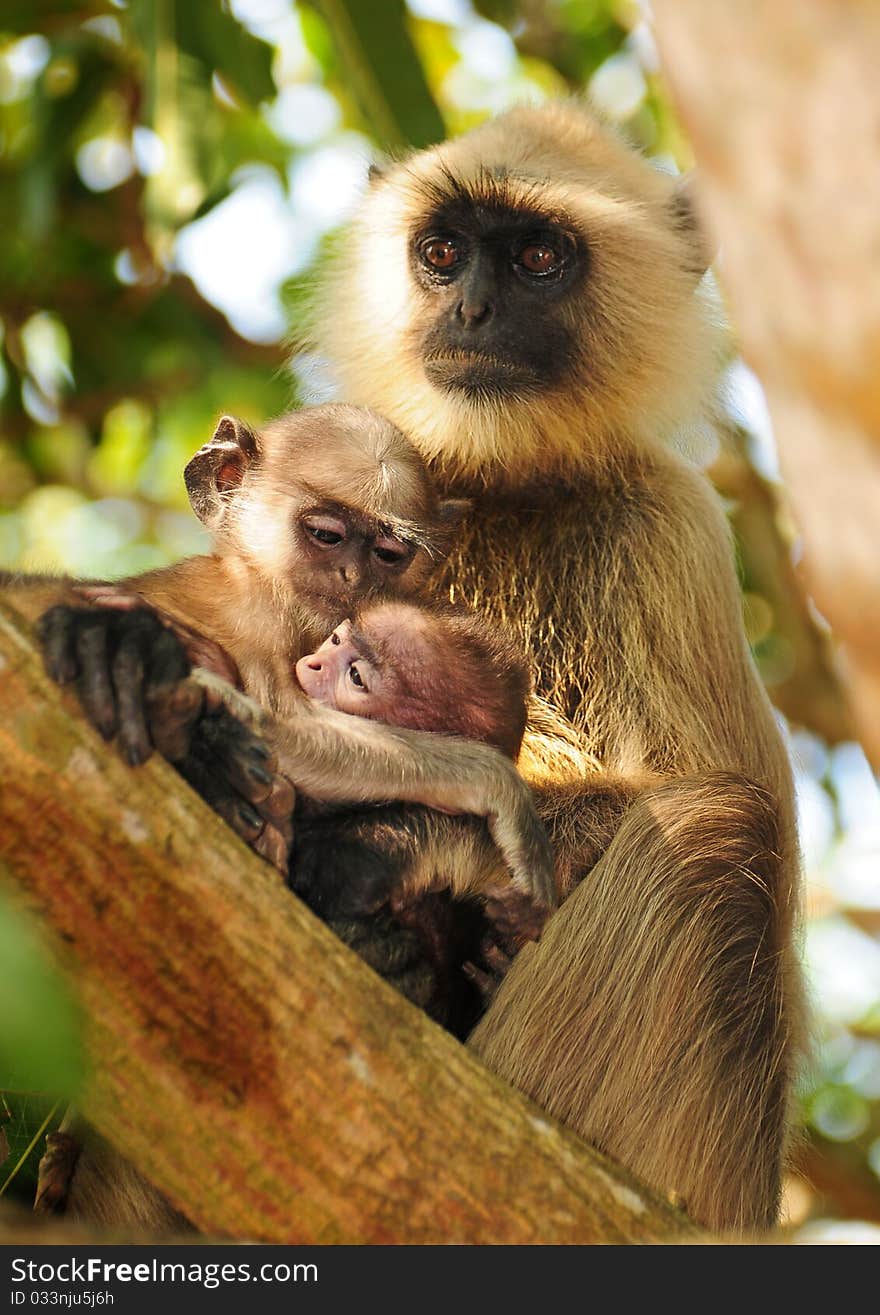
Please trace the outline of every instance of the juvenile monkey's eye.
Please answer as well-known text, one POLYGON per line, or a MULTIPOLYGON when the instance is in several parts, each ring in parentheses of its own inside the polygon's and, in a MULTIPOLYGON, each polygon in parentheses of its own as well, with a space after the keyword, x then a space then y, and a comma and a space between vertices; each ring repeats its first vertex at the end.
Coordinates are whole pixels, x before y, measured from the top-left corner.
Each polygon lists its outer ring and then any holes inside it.
POLYGON ((333 646, 338 646, 342 642, 338 633, 334 631, 331 635, 330 641, 333 646))
POLYGON ((303 527, 313 541, 323 547, 333 547, 338 545, 346 538, 347 530, 346 523, 337 517, 328 515, 310 515, 302 520, 303 527))
POLYGON ((384 533, 377 537, 372 550, 376 559, 384 565, 402 567, 409 563, 414 554, 413 547, 389 533, 384 533))
POLYGON ((539 243, 533 243, 522 248, 518 254, 517 261, 528 273, 540 276, 557 273, 561 266, 561 260, 555 249, 547 244, 539 243))
POLYGON ((458 262, 460 255, 458 248, 453 241, 447 238, 428 238, 419 247, 421 257, 424 263, 433 269, 444 272, 450 271, 458 262))
POLYGON ((374 554, 377 559, 384 564, 391 565, 397 565, 402 564, 408 560, 411 554, 406 548, 393 548, 376 544, 374 548, 374 554))

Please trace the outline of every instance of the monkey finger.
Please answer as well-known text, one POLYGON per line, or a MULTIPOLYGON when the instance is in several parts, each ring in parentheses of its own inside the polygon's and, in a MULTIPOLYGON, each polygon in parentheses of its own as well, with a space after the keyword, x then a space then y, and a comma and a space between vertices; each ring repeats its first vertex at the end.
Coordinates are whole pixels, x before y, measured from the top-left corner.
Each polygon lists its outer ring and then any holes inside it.
POLYGON ((538 940, 551 910, 544 904, 511 885, 503 887, 494 887, 486 896, 484 910, 498 944, 506 952, 516 953, 526 942, 538 940))
POLYGON ((479 968, 471 962, 467 961, 462 965, 462 974, 473 983, 479 992, 483 1002, 487 1004, 493 999, 499 984, 498 978, 479 968))
POLYGON ((117 710, 115 693, 110 668, 109 650, 110 644, 110 630, 105 618, 97 613, 92 614, 84 613, 76 629, 76 651, 79 671, 77 685, 80 701, 87 716, 105 740, 111 740, 117 729, 117 710))
POLYGON ((124 632, 112 662, 112 678, 116 696, 118 723, 118 741, 120 752, 130 765, 136 766, 145 762, 152 752, 153 746, 148 728, 144 705, 145 661, 135 635, 124 632))
POLYGON ((74 620, 76 613, 66 605, 58 605, 48 610, 37 622, 36 631, 42 647, 45 666, 50 677, 59 684, 68 684, 76 678, 78 671, 76 653, 74 620))
POLYGON ((255 852, 272 864, 282 875, 286 876, 288 870, 292 843, 292 830, 287 835, 281 830, 267 823, 252 846, 255 852))
POLYGON ((141 596, 126 591, 112 584, 101 585, 79 585, 73 587, 73 593, 82 598, 87 602, 111 610, 129 611, 146 608, 145 600, 141 596))
POLYGON ((292 817, 296 801, 296 790, 292 783, 285 777, 281 775, 275 775, 270 794, 260 803, 260 811, 268 820, 275 823, 282 822, 288 822, 292 817))
POLYGON ((275 835, 266 839, 261 848, 257 847, 267 826, 265 820, 255 805, 232 786, 215 751, 216 745, 205 731, 216 718, 207 716, 197 724, 188 753, 175 764, 181 775, 226 823, 250 846, 274 863, 286 874, 292 838, 292 826, 274 825, 275 835))
POLYGON ((223 796, 211 801, 214 811, 250 846, 254 848, 264 829, 264 820, 253 806, 243 799, 230 796, 223 796))
POLYGON ((286 798, 290 798, 289 814, 293 811, 292 787, 276 775, 274 758, 268 745, 235 717, 224 705, 201 720, 195 733, 200 743, 200 752, 212 760, 217 779, 225 782, 228 789, 241 796, 264 812, 269 805, 271 815, 277 815, 286 798))
POLYGON ((146 678, 148 694, 153 694, 165 687, 175 685, 189 676, 191 667, 183 647, 177 637, 163 625, 161 621, 149 611, 134 614, 141 633, 144 650, 147 655, 147 671, 146 678))

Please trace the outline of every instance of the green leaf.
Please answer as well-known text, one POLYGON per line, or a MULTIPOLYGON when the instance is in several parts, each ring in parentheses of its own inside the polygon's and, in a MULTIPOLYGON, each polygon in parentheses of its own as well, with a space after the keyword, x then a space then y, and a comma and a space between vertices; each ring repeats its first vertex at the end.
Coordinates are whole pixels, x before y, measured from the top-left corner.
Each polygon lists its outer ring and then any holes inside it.
POLYGON ((424 147, 441 140, 445 134, 443 120, 430 91, 408 30, 403 0, 388 0, 380 7, 371 0, 318 0, 318 6, 330 28, 339 52, 341 63, 372 134, 384 149, 398 149, 409 146, 424 147))
POLYGON ((174 8, 174 26, 175 36, 181 50, 196 58, 212 72, 216 72, 231 89, 255 106, 275 97, 276 89, 271 70, 273 53, 270 46, 249 32, 216 4, 194 3, 190 0, 182 0, 174 8))
POLYGON ((0 999, 4 1003, 0 1012, 0 1088, 27 1088, 71 1096, 78 1086, 82 1069, 79 1013, 65 985, 40 941, 33 924, 3 901, 0 905, 0 999))

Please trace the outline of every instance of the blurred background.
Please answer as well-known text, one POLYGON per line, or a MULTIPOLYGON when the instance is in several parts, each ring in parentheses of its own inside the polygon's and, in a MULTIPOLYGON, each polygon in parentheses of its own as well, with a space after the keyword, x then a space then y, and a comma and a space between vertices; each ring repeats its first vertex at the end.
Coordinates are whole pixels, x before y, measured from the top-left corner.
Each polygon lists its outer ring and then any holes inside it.
MULTIPOLYGON (((644 6, 632 0, 316 0, 3 0, 0 17, 0 568, 112 578, 173 561, 206 546, 182 486, 182 468, 225 410, 255 423, 320 393, 320 367, 294 346, 311 276, 358 196, 371 156, 438 140, 514 103, 586 90, 604 113, 666 170, 687 169, 691 158, 666 95, 644 6)), ((808 1238, 811 1228, 860 1240, 852 1221, 880 1224, 880 795, 851 727, 835 672, 833 637, 798 581, 798 535, 788 512, 761 387, 732 348, 726 378, 727 431, 699 454, 725 500, 739 545, 745 621, 757 661, 788 735, 797 779, 808 892, 807 966, 816 1013, 816 1061, 801 1083, 803 1129, 786 1195, 787 1217, 808 1238)), ((33 1186, 34 1151, 59 1111, 41 1091, 76 1092, 76 1015, 42 968, 38 949, 0 907, 0 1192, 26 1199, 33 1186)))

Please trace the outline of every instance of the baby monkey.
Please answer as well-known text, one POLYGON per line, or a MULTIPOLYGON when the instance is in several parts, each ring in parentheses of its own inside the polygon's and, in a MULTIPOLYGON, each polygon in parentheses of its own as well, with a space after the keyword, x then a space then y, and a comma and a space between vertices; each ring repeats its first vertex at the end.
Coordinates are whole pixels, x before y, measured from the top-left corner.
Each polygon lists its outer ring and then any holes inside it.
MULTIPOLYGON (((343 621, 316 651, 295 663, 295 676, 301 690, 315 702, 340 712, 396 726, 493 745, 515 762, 525 733, 531 689, 529 669, 520 649, 508 636, 476 614, 446 605, 393 601, 364 605, 351 620, 343 621)), ((322 806, 313 799, 298 800, 295 861, 290 886, 318 912, 326 916, 362 916, 387 904, 401 923, 416 932, 437 973, 436 995, 422 1002, 429 1013, 458 1035, 464 1036, 480 1010, 466 984, 468 978, 482 995, 492 993, 517 950, 540 934, 548 909, 509 883, 500 883, 477 864, 429 868, 424 862, 417 871, 388 859, 374 866, 367 848, 354 859, 341 834, 334 861, 328 862, 326 846, 320 844, 318 861, 311 851, 313 838, 322 825, 322 806), (482 916, 462 904, 453 916, 446 898, 481 895, 482 916)))
POLYGON ((344 620, 315 652, 299 659, 294 668, 299 687, 314 701, 342 712, 402 727, 477 740, 495 746, 515 761, 524 735, 531 682, 527 666, 513 642, 478 616, 458 609, 396 601, 367 605, 351 620, 344 620))

